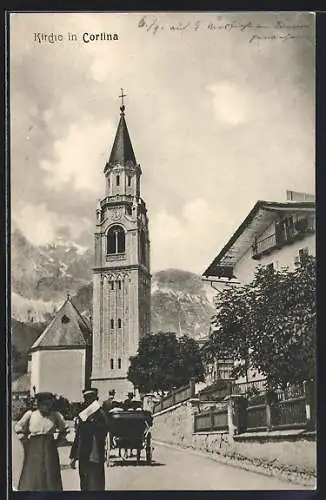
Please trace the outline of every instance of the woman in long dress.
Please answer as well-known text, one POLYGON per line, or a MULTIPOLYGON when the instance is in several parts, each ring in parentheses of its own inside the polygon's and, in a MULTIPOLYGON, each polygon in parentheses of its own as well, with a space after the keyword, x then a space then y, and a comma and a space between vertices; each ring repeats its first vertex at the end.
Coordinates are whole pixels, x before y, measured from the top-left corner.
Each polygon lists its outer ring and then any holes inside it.
POLYGON ((36 409, 27 411, 17 423, 15 427, 15 431, 19 439, 25 443, 25 455, 21 474, 18 486, 18 490, 27 491, 62 491, 62 483, 58 450, 54 435, 58 430, 58 441, 61 437, 66 435, 66 424, 61 414, 54 410, 55 397, 52 393, 45 392, 36 394, 36 409))

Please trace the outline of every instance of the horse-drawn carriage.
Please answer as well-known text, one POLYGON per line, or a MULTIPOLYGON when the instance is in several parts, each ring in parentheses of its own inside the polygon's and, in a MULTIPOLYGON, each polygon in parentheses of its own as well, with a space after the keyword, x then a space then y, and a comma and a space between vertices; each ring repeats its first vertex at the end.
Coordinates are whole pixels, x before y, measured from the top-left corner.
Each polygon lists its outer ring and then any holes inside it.
POLYGON ((136 450, 137 463, 140 463, 142 450, 145 450, 146 462, 150 465, 152 461, 152 450, 151 429, 153 418, 150 412, 139 408, 134 409, 115 411, 114 410, 109 413, 109 431, 107 436, 106 453, 106 462, 108 466, 110 463, 111 450, 118 450, 121 457, 121 450, 136 450))

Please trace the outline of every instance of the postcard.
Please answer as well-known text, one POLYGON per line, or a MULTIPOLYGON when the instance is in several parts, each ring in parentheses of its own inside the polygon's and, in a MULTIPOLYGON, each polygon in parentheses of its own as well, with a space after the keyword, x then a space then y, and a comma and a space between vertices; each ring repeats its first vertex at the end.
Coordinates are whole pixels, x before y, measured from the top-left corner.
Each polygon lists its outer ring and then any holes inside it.
POLYGON ((8 71, 10 138, 11 358, 11 419, 8 425, 11 441, 12 489, 21 491, 230 490, 307 490, 316 488, 316 338, 315 119, 315 13, 304 12, 11 12, 9 16, 9 60, 8 71))

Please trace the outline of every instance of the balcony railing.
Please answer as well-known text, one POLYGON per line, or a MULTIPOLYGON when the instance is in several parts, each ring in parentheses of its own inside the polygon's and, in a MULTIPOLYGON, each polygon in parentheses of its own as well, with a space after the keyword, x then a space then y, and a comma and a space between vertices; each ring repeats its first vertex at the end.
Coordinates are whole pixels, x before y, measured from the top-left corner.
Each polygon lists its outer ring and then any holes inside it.
POLYGON ((277 245, 276 233, 273 234, 261 240, 256 242, 253 246, 253 257, 266 253, 276 247, 277 245))
POLYGON ((314 226, 311 220, 307 218, 303 218, 293 223, 292 221, 292 225, 285 228, 281 226, 278 231, 262 239, 255 242, 252 247, 252 255, 253 259, 259 259, 264 254, 270 253, 273 249, 281 247, 303 237, 307 234, 315 232, 314 226))

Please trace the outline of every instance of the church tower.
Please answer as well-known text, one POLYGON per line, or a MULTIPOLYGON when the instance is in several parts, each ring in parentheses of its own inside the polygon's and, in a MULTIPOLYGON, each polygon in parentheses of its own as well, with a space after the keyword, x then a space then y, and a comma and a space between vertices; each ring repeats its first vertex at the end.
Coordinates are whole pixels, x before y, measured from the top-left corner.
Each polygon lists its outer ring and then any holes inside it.
POLYGON ((100 398, 107 398, 109 389, 115 389, 117 399, 126 397, 127 392, 132 391, 134 386, 127 379, 130 357, 136 354, 140 338, 150 331, 150 309, 151 287, 150 262, 150 246, 146 205, 141 196, 141 167, 137 163, 131 142, 125 118, 124 94, 122 90, 119 124, 109 159, 104 168, 106 191, 105 197, 99 202, 96 212, 95 251, 95 266, 93 270, 93 343, 92 366, 92 384, 98 388, 100 398))

